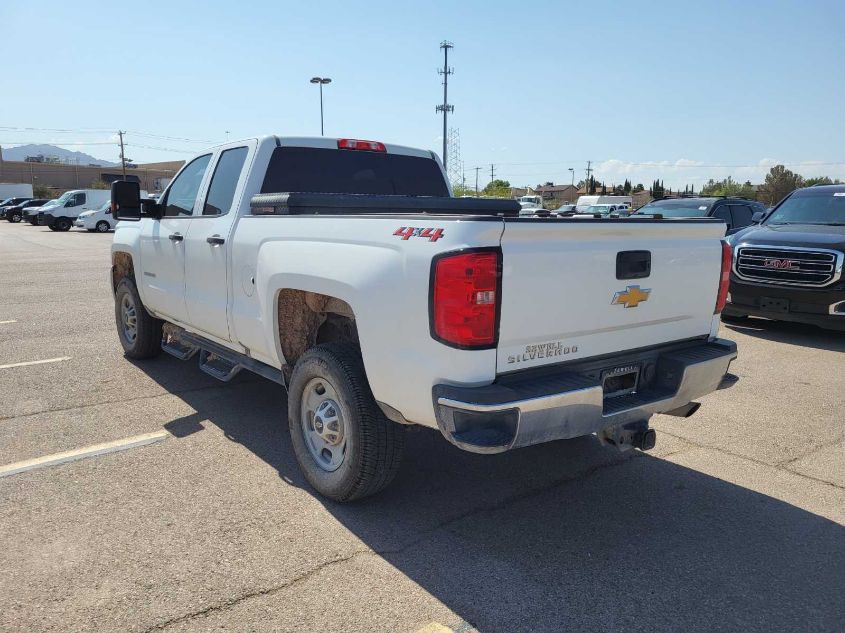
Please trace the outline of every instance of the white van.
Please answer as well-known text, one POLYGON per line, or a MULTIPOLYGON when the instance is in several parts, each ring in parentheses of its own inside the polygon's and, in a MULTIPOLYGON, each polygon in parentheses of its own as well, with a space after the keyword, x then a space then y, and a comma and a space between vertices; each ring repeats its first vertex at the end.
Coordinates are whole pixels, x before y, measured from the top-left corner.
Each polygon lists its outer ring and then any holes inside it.
POLYGON ((56 200, 56 204, 49 207, 42 208, 38 221, 39 225, 46 226, 55 231, 66 231, 70 229, 77 218, 83 211, 99 209, 105 202, 111 199, 111 189, 80 189, 66 192, 56 200))
POLYGON ((595 195, 579 196, 576 206, 577 213, 584 213, 589 206, 596 205, 617 205, 615 206, 625 205, 630 208, 633 202, 632 196, 595 195))

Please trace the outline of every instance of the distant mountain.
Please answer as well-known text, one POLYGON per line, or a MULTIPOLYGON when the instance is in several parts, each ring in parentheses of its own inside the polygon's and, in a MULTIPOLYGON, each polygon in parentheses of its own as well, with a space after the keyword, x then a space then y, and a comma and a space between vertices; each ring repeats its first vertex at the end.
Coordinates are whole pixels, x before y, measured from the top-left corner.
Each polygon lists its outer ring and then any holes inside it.
POLYGON ((92 164, 100 166, 115 166, 119 163, 116 163, 96 158, 83 152, 68 150, 57 146, 46 144, 30 144, 10 148, 2 147, 2 155, 4 160, 15 161, 24 161, 27 156, 33 156, 44 155, 45 157, 56 156, 63 162, 75 163, 78 159, 78 164, 84 166, 92 164))

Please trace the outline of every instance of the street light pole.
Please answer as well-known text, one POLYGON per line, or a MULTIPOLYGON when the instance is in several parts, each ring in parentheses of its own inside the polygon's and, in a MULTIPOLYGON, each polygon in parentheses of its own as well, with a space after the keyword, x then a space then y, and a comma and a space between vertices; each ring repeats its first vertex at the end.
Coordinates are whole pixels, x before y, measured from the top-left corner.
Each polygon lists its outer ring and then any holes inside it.
POLYGON ((310 83, 319 85, 320 99, 320 109, 321 131, 321 136, 324 136, 324 127, 323 104, 323 85, 331 83, 331 78, 313 77, 310 81, 310 83))
POLYGON ((574 188, 574 168, 569 168, 567 169, 571 172, 572 180, 571 184, 574 188))

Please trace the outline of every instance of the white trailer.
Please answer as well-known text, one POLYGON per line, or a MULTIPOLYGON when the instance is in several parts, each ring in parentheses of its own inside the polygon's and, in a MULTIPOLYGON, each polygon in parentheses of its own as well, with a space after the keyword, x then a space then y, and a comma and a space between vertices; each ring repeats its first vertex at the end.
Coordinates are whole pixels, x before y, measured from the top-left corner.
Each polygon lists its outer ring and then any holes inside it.
POLYGON ((21 183, 0 183, 0 200, 4 200, 11 197, 26 197, 33 198, 33 188, 31 184, 21 183))

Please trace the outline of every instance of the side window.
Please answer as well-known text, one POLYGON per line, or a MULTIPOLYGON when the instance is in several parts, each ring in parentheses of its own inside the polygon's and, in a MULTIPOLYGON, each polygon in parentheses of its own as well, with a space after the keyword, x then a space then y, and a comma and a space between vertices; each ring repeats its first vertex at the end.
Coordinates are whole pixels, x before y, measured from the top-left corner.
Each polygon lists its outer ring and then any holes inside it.
POLYGON ((214 171, 203 210, 203 215, 225 215, 231 208, 236 188, 247 156, 248 148, 242 147, 223 151, 214 171))
POLYGON ((734 228, 741 228, 750 225, 752 221, 753 210, 748 205, 731 205, 731 209, 734 221, 734 228))
POLYGON ((85 203, 86 198, 85 193, 81 192, 76 194, 68 200, 65 206, 68 207, 74 207, 79 206, 85 203))
POLYGON ((713 213, 713 217, 721 219, 725 221, 729 230, 733 227, 732 219, 728 205, 719 205, 713 213))
POLYGON ((210 153, 197 158, 187 165, 171 184, 166 197, 164 213, 164 217, 183 217, 192 215, 193 209, 200 187, 211 157, 210 153))

